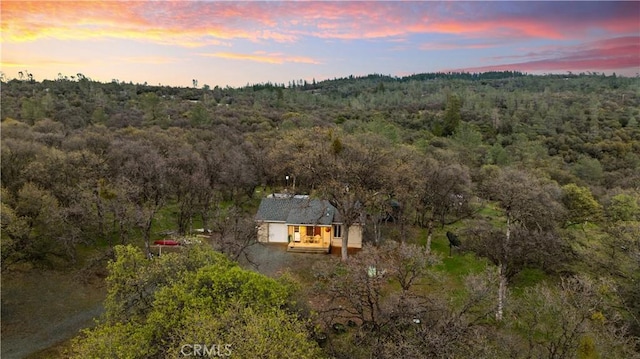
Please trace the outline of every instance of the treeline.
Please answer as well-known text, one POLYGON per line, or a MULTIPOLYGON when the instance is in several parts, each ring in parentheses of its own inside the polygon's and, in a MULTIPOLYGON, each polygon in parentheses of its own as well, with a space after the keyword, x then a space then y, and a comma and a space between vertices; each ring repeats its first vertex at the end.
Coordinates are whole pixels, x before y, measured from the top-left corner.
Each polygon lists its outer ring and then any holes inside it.
MULTIPOLYGON (((484 75, 451 74, 447 76, 416 75, 401 79, 375 75, 361 78, 337 79, 288 88, 276 85, 252 86, 241 88, 177 88, 117 82, 100 83, 83 76, 76 81, 63 78, 53 81, 13 80, 2 84, 2 249, 2 270, 20 264, 64 266, 73 263, 82 248, 110 249, 119 244, 133 244, 146 248, 160 234, 153 230, 159 220, 169 221, 178 233, 190 233, 194 222, 228 241, 223 251, 234 259, 253 237, 252 220, 259 191, 289 190, 326 198, 340 211, 346 226, 366 217, 366 241, 378 247, 388 241, 417 242, 416 231, 424 231, 429 252, 434 231, 456 223, 464 240, 464 249, 488 259, 498 268, 499 314, 503 315, 507 290, 523 270, 535 268, 559 279, 578 274, 607 279, 616 292, 616 309, 609 308, 620 343, 640 332, 640 269, 637 259, 640 254, 640 90, 638 79, 593 75, 571 76, 531 76, 518 73, 492 73, 484 75)), ((408 335, 404 328, 394 328, 383 341, 392 344, 394 336, 408 335)), ((586 280, 567 282, 569 293, 577 290, 586 280)), ((434 318, 445 331, 446 318, 434 318)), ((411 342, 411 351, 427 342, 411 342)), ((540 298, 556 295, 541 289, 540 298)))
POLYGON ((238 198, 238 204, 251 197, 254 187, 260 183, 253 159, 255 153, 250 144, 237 134, 221 128, 216 131, 200 131, 175 128, 164 130, 158 128, 142 129, 127 128, 113 131, 102 126, 90 126, 81 130, 69 131, 60 123, 46 119, 29 126, 14 120, 5 120, 2 124, 3 246, 2 251, 3 269, 18 261, 42 262, 51 256, 73 260, 77 244, 125 244, 141 236, 148 245, 155 215, 170 202, 176 206, 176 227, 182 233, 186 232, 194 216, 201 216, 204 226, 213 226, 210 220, 220 201, 238 198))

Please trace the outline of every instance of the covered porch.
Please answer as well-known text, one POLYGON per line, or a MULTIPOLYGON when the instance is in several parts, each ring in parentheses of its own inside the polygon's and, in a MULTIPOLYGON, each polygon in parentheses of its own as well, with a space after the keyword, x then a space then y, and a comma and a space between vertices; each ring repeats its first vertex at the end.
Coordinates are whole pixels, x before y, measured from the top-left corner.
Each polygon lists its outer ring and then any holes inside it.
POLYGON ((332 228, 330 225, 326 226, 316 225, 288 225, 288 244, 287 251, 292 252, 319 253, 329 253, 331 245, 331 236, 332 228))

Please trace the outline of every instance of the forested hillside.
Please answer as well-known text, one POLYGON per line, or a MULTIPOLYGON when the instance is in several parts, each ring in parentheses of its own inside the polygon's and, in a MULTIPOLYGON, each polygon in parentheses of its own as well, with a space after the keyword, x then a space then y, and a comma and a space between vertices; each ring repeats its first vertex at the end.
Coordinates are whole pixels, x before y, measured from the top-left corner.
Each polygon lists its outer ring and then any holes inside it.
MULTIPOLYGON (((593 74, 531 76, 511 71, 479 74, 420 74, 400 78, 380 75, 307 82, 298 79, 286 84, 259 84, 238 88, 175 88, 121 82, 99 83, 83 75, 51 81, 13 80, 1 84, 2 275, 18 268, 74 269, 93 274, 109 260, 142 260, 118 245, 130 245, 148 253, 151 243, 169 231, 188 236, 196 228, 208 228, 219 241, 216 249, 236 261, 256 238, 253 219, 260 197, 272 192, 290 191, 330 199, 344 218, 365 218, 365 249, 350 258, 325 263, 306 284, 318 291, 299 294, 308 299, 325 296, 342 305, 327 309, 301 308, 283 299, 265 320, 285 321, 292 331, 306 328, 312 341, 304 341, 304 355, 346 358, 393 357, 463 357, 628 358, 638 354, 640 330, 640 79, 593 74), (433 245, 449 230, 462 242, 454 256, 487 264, 478 273, 457 271, 447 259, 449 248, 433 245), (366 275, 372 266, 388 266, 387 275, 366 275)), ((169 347, 153 353, 156 357, 176 354, 176 338, 167 339, 148 324, 163 321, 147 307, 145 317, 126 322, 126 316, 108 319, 76 349, 76 354, 109 336, 139 333, 169 347)), ((229 274, 208 272, 203 259, 177 282, 157 284, 158 290, 139 294, 151 300, 167 300, 190 281, 229 274)), ((219 315, 258 316, 263 307, 221 310, 219 315)), ((122 290, 111 273, 111 290, 122 290)), ((184 301, 202 300, 200 291, 184 301)), ((282 351, 296 347, 288 342, 282 351)))

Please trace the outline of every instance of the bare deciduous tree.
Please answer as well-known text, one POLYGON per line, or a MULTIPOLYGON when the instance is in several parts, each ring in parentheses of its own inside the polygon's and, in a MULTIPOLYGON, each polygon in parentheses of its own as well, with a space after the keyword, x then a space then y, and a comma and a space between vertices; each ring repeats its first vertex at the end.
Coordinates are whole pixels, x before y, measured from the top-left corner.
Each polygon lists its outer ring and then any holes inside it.
POLYGON ((326 304, 319 317, 325 327, 332 328, 339 333, 344 322, 355 324, 351 336, 336 335, 328 349, 329 353, 339 356, 390 358, 402 357, 443 358, 472 356, 487 350, 485 345, 478 345, 485 334, 480 326, 493 311, 495 274, 490 272, 465 278, 465 295, 454 304, 446 293, 435 289, 426 294, 421 285, 428 283, 437 289, 439 282, 438 276, 429 269, 439 260, 435 256, 428 254, 418 246, 404 243, 398 244, 389 243, 379 247, 367 246, 347 262, 319 263, 316 267, 319 283, 316 289, 319 300, 326 304), (401 285, 402 291, 388 290, 395 285, 401 285))
POLYGON ((421 166, 420 183, 417 189, 419 199, 416 211, 416 222, 422 227, 427 227, 427 240, 426 251, 430 251, 433 231, 436 221, 442 226, 454 223, 461 219, 469 216, 473 211, 470 206, 471 198, 471 179, 468 167, 455 163, 446 164, 436 160, 428 158, 421 166), (450 221, 446 221, 448 216, 454 217, 450 221))
POLYGON ((497 229, 486 223, 468 229, 468 237, 472 240, 466 245, 481 255, 486 256, 498 267, 500 288, 499 286, 496 319, 502 320, 508 282, 527 265, 537 265, 542 266, 560 260, 566 249, 556 233, 555 229, 564 211, 558 200, 560 191, 553 182, 545 182, 521 170, 511 169, 502 170, 494 166, 488 166, 484 169, 482 186, 488 199, 498 202, 504 213, 506 223, 504 229, 497 229))
POLYGON ((249 215, 245 213, 239 208, 234 206, 234 207, 219 210, 212 223, 213 245, 214 249, 225 254, 235 262, 242 258, 248 262, 254 264, 249 255, 249 247, 258 244, 257 239, 257 230, 253 218, 249 215))
POLYGON ((619 298, 612 282, 605 280, 595 280, 584 277, 571 277, 562 279, 558 286, 550 286, 542 284, 526 289, 523 294, 514 300, 513 309, 509 311, 514 319, 508 326, 515 333, 520 333, 525 342, 513 342, 522 356, 551 359, 575 357, 577 352, 579 358, 608 357, 630 358, 639 357, 633 346, 639 344, 637 339, 625 335, 626 329, 618 312, 613 306, 619 305, 619 298))

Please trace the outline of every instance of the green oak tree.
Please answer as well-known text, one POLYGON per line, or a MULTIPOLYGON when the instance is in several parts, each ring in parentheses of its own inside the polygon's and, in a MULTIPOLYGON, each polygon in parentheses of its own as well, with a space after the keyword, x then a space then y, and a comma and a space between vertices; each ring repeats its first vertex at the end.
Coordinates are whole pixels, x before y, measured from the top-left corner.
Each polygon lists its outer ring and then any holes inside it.
POLYGON ((295 309, 295 286, 287 279, 274 279, 243 269, 223 255, 205 247, 196 246, 187 248, 182 253, 170 253, 149 261, 138 248, 119 246, 115 248, 116 260, 109 265, 108 296, 105 302, 105 313, 95 328, 85 330, 73 342, 69 355, 74 358, 173 358, 182 356, 196 345, 206 346, 217 353, 244 358, 323 358, 321 348, 312 339, 307 321, 295 309))
POLYGON ((586 187, 581 187, 573 183, 571 183, 562 187, 562 202, 565 206, 567 210, 567 221, 566 226, 577 224, 583 224, 587 222, 598 222, 602 217, 603 210, 602 206, 593 196, 590 190, 586 187))

